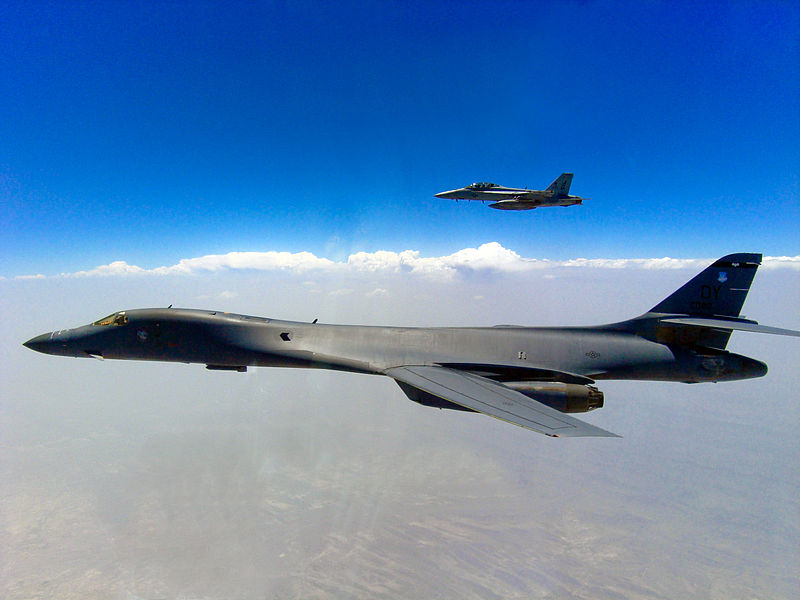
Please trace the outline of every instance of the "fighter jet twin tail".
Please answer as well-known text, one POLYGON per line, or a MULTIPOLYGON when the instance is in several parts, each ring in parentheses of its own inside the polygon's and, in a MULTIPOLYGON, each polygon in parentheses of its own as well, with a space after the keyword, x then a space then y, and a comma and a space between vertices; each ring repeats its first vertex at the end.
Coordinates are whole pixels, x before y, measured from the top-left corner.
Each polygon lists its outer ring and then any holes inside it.
POLYGON ((505 210, 529 210, 539 207, 562 206, 570 206, 583 203, 584 198, 568 195, 573 177, 573 173, 563 173, 545 190, 532 190, 521 188, 510 188, 487 182, 474 183, 463 188, 437 193, 436 197, 445 199, 491 201, 490 208, 505 210))
POLYGON ((411 400, 427 406, 482 413, 553 437, 564 436, 617 436, 568 415, 603 407, 603 393, 593 385, 597 380, 614 379, 691 382, 729 381, 763 376, 768 371, 764 362, 725 351, 731 333, 736 330, 795 336, 800 332, 764 326, 739 315, 762 255, 741 253, 722 257, 644 315, 622 322, 592 327, 537 328, 517 326, 450 328, 414 328, 329 325, 276 320, 211 311, 167 308, 121 311, 86 326, 43 334, 24 342, 26 347, 44 353, 63 356, 200 363, 213 370, 246 371, 249 366, 320 368, 392 377, 411 400))

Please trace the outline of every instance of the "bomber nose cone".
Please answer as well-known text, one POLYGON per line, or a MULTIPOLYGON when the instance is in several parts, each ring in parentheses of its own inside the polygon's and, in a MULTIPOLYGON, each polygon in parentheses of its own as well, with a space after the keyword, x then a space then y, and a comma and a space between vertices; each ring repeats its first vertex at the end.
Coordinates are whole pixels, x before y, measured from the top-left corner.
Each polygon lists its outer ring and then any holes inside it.
POLYGON ((44 353, 50 353, 50 349, 52 346, 51 333, 46 333, 32 338, 22 344, 29 349, 44 353))

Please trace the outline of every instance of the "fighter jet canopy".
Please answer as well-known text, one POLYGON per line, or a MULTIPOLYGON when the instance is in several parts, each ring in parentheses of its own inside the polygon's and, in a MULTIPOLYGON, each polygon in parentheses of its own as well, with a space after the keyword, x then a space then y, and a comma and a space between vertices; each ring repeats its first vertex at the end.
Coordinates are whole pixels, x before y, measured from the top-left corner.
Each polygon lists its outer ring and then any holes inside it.
POLYGON ((478 190, 482 190, 491 188, 500 187, 498 185, 490 182, 476 182, 466 187, 469 189, 478 190))

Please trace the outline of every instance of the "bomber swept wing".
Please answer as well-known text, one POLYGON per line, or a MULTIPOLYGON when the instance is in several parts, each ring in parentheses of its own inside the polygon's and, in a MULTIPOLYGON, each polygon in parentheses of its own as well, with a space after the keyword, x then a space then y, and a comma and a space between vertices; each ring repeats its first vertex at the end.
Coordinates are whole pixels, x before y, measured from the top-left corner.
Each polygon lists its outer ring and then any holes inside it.
POLYGON ((574 437, 583 436, 620 437, 613 433, 579 420, 534 400, 519 392, 486 378, 469 373, 438 366, 410 365, 386 369, 384 374, 418 389, 458 405, 552 437, 574 437))

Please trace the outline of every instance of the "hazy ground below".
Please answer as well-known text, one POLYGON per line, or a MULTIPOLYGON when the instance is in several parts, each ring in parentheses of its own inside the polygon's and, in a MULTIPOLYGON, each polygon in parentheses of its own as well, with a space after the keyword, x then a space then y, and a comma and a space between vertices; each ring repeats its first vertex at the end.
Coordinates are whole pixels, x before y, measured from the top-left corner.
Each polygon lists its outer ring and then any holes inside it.
MULTIPOLYGON (((45 284, 5 282, 7 307, 21 317, 3 324, 2 406, 0 411, 0 596, 8 598, 792 598, 799 596, 797 340, 751 336, 737 350, 769 361, 772 371, 765 380, 709 385, 605 382, 606 407, 584 417, 624 439, 550 439, 476 414, 461 414, 411 404, 389 378, 264 368, 246 373, 211 373, 199 366, 47 358, 24 349, 19 342, 48 328, 55 318, 33 291, 45 284)), ((783 298, 763 296, 755 306, 795 302, 796 290, 783 298)), ((94 298, 99 316, 125 305, 94 298)), ((354 311, 371 301, 368 319, 382 315, 371 300, 352 300, 354 311)), ((64 307, 66 326, 72 313, 87 312, 75 300, 64 307)), ((797 327, 795 323, 749 312, 766 323, 797 327)), ((448 306, 429 306, 434 319, 448 306)))

